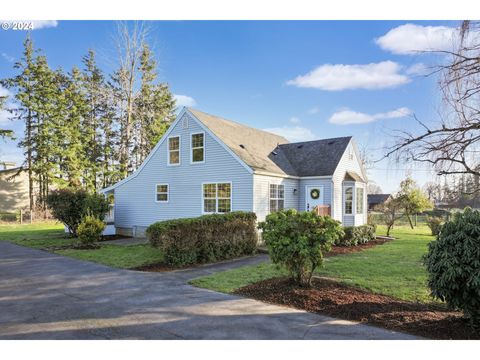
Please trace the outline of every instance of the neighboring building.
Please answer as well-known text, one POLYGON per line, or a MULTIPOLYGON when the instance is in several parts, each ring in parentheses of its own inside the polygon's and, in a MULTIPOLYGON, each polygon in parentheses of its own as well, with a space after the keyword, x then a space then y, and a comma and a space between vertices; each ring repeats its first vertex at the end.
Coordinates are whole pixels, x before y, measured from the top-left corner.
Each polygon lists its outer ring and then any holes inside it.
POLYGON ((387 200, 391 198, 391 194, 368 194, 367 198, 368 206, 368 210, 370 211, 374 210, 385 203, 387 200))
POLYGON ((28 174, 23 168, 15 166, 15 163, 5 162, 0 163, 0 212, 7 213, 13 213, 18 211, 21 209, 29 209, 28 180, 28 174))
POLYGON ((242 210, 255 212, 260 222, 268 213, 284 208, 294 208, 300 210, 311 210, 318 205, 327 206, 332 217, 347 225, 360 225, 366 223, 367 204, 366 195, 366 173, 352 137, 346 137, 295 143, 290 143, 283 137, 204 113, 197 110, 184 108, 138 170, 123 180, 100 192, 114 194, 114 221, 118 234, 141 236, 148 225, 159 220, 199 216, 203 214, 242 210))

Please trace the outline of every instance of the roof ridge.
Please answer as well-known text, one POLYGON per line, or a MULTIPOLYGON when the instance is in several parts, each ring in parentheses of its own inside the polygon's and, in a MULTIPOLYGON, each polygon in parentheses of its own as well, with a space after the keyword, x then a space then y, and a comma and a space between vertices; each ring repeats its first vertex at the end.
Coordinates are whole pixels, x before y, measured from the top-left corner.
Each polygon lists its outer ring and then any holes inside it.
POLYGON ((342 139, 350 139, 354 137, 352 136, 345 136, 341 137, 328 138, 312 140, 297 142, 290 142, 286 144, 280 144, 283 145, 294 145, 308 143, 313 142, 324 141, 328 141, 342 139))
POLYGON ((246 125, 242 123, 232 120, 216 115, 205 112, 191 107, 187 107, 187 110, 190 111, 199 112, 204 114, 215 118, 220 119, 223 121, 229 122, 234 124, 240 126, 251 129, 255 131, 268 134, 275 137, 280 138, 288 143, 289 143, 287 139, 286 138, 282 136, 262 129, 256 128, 252 126, 246 125))

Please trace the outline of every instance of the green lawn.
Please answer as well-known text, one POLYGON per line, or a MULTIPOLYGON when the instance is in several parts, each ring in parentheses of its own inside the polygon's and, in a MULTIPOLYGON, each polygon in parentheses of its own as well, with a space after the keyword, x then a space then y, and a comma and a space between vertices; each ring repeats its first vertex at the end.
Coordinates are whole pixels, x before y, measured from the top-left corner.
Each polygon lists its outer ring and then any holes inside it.
POLYGON ((10 224, 0 225, 0 240, 5 240, 20 245, 33 248, 44 248, 48 247, 68 245, 72 243, 72 238, 69 238, 67 234, 65 234, 63 224, 51 221, 29 224, 10 224))
MULTIPOLYGON (((132 268, 161 262, 163 259, 163 255, 161 251, 147 244, 143 245, 122 246, 118 245, 102 244, 99 249, 87 250, 69 249, 55 251, 58 254, 83 260, 101 263, 110 266, 120 268, 132 268)), ((71 245, 76 241, 64 233, 64 225, 54 222, 44 222, 42 223, 26 224, 22 225, 18 224, 14 224, 0 225, 0 240, 8 241, 23 246, 40 249, 48 249, 49 247, 71 245)))
MULTIPOLYGON (((327 258, 325 262, 325 268, 318 270, 319 275, 333 278, 347 284, 357 286, 378 293, 405 300, 427 302, 432 301, 426 287, 426 273, 422 265, 422 256, 427 250, 427 244, 433 239, 427 227, 421 225, 413 230, 405 226, 399 226, 394 229, 392 233, 397 239, 389 243, 359 252, 327 258)), ((263 264, 255 266, 249 266, 193 280, 192 284, 198 286, 229 293, 240 287, 268 278, 285 275, 284 271, 278 270, 273 264, 263 264)), ((377 234, 385 234, 385 228, 379 227, 377 234)))
POLYGON ((105 244, 98 249, 88 250, 69 249, 56 251, 56 253, 62 255, 78 259, 100 263, 109 266, 128 269, 161 262, 163 261, 163 253, 159 250, 147 244, 125 246, 105 244))

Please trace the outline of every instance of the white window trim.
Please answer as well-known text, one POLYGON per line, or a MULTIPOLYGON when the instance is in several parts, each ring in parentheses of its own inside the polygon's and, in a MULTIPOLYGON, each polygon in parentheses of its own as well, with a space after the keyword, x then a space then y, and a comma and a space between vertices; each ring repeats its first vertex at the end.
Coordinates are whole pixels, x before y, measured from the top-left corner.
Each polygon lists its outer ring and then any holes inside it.
POLYGON ((355 186, 353 185, 344 185, 343 188, 343 195, 342 199, 343 215, 346 216, 354 216, 355 214, 355 190, 355 186), (346 190, 349 188, 353 189, 352 190, 352 213, 346 213, 346 190))
POLYGON ((364 215, 365 213, 365 206, 364 202, 365 198, 365 188, 360 186, 356 186, 355 189, 355 214, 358 215, 364 215), (358 212, 357 209, 357 198, 356 200, 357 195, 357 191, 361 189, 363 191, 362 208, 362 212, 358 212))
MULTIPOLYGON (((169 192, 170 188, 168 183, 157 183, 159 184, 155 184, 155 202, 158 203, 168 203, 170 198, 169 192), (165 186, 166 184, 167 188, 167 193, 166 191, 167 196, 167 200, 165 201, 161 200, 157 200, 157 196, 159 193, 156 188, 159 186, 163 186, 161 185, 165 186)), ((162 192, 160 194, 164 194, 166 193, 162 192)))
POLYGON ((284 205, 283 209, 285 209, 285 184, 282 183, 270 182, 268 184, 268 204, 269 214, 272 213, 271 206, 271 200, 276 200, 277 202, 277 209, 278 207, 278 200, 282 200, 284 201, 284 205), (283 186, 283 198, 278 198, 278 187, 277 190, 277 197, 275 198, 271 198, 270 195, 270 189, 271 185, 283 186))
MULTIPOLYGON (((181 136, 179 135, 172 135, 167 138, 167 166, 180 166, 181 164, 181 136), (170 138, 178 138, 179 140, 179 150, 178 148, 179 156, 179 162, 177 163, 170 163, 170 151, 171 151, 169 147, 170 142, 170 138)), ((176 150, 171 150, 174 151, 176 150)))
MULTIPOLYGON (((218 199, 219 201, 218 194, 218 184, 230 184, 230 212, 234 211, 233 210, 233 185, 232 181, 214 181, 210 182, 208 181, 206 182, 202 182, 201 185, 201 204, 202 214, 216 214, 214 213, 222 214, 226 214, 223 212, 218 212, 218 199), (204 205, 204 193, 203 186, 207 184, 215 184, 216 186, 216 194, 215 198, 216 202, 215 207, 216 211, 214 212, 205 212, 204 205)), ((223 198, 223 197, 220 199, 229 199, 227 198, 223 198)))
POLYGON ((206 139, 205 132, 196 132, 190 134, 190 164, 194 165, 197 164, 203 164, 205 163, 206 155, 206 139), (195 149, 199 149, 200 147, 193 148, 192 145, 192 141, 193 135, 197 135, 199 134, 203 134, 203 161, 193 161, 193 150, 195 149))

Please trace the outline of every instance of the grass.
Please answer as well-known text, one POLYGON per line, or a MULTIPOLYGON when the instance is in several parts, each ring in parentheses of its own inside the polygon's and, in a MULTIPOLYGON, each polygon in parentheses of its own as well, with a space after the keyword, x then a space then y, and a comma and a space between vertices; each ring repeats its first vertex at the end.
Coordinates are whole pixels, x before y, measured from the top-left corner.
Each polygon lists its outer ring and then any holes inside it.
POLYGON ((163 253, 159 250, 147 244, 144 244, 125 246, 105 244, 98 249, 83 250, 75 249, 58 250, 54 253, 82 260, 94 262, 117 268, 122 268, 127 269, 162 262, 163 260, 163 253))
MULTIPOLYGON (((426 226, 419 226, 413 230, 405 226, 398 226, 390 234, 398 238, 391 242, 359 252, 336 256, 325 259, 325 267, 318 271, 318 275, 335 279, 343 283, 363 288, 376 293, 387 295, 400 299, 411 301, 430 302, 432 301, 426 286, 426 273, 422 263, 422 256, 427 252, 427 244, 433 239, 426 226)), ((286 275, 285 271, 279 270, 272 264, 262 264, 260 265, 244 267, 193 280, 193 285, 227 293, 230 293, 239 288, 258 281, 278 276, 286 275)), ((385 228, 379 227, 377 233, 385 235, 385 228)))
MULTIPOLYGON (((87 250, 72 249, 58 250, 54 253, 82 260, 91 261, 118 268, 132 268, 162 262, 163 260, 163 253, 159 250, 147 244, 125 246, 106 244, 102 244, 99 249, 87 250)), ((74 243, 75 239, 65 234, 63 225, 56 222, 41 222, 43 223, 25 224, 12 224, 0 225, 0 240, 8 241, 18 245, 39 249, 47 249, 51 247, 70 245, 74 243)))
POLYGON ((0 225, 0 240, 8 241, 18 245, 40 249, 48 247, 68 245, 72 243, 72 239, 65 234, 63 224, 51 221, 47 221, 30 224, 4 224, 0 225))

